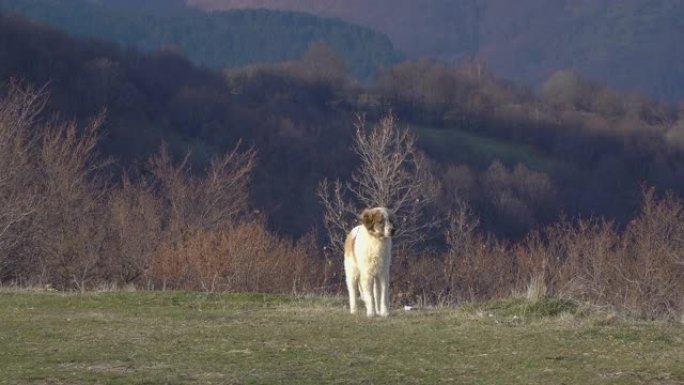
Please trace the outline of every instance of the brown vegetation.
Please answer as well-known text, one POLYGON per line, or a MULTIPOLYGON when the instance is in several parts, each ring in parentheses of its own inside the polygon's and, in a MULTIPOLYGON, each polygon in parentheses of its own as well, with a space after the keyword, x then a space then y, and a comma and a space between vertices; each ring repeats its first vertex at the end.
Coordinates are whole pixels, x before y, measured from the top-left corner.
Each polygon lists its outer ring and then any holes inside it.
POLYGON ((681 257, 684 253, 684 203, 670 194, 658 199, 651 187, 644 190, 642 211, 624 228, 619 228, 613 223, 599 218, 579 219, 572 221, 562 220, 540 231, 530 233, 524 240, 509 244, 481 234, 477 229, 477 219, 465 208, 451 218, 447 236, 449 247, 448 252, 417 259, 395 271, 395 286, 400 302, 419 302, 429 304, 453 304, 526 294, 534 298, 548 295, 571 299, 594 306, 615 309, 638 317, 653 318, 678 318, 684 311, 684 265, 681 257))
POLYGON ((342 64, 331 48, 315 43, 301 61, 229 70, 222 74, 194 67, 174 49, 147 55, 96 42, 75 41, 56 31, 5 16, 1 25, 0 79, 19 76, 35 84, 50 83, 51 98, 46 106, 47 114, 58 113, 85 125, 106 106, 108 117, 98 149, 125 167, 143 163, 157 152, 161 140, 167 141, 170 157, 181 160, 192 149, 186 165, 197 171, 208 167, 209 160, 232 150, 238 140, 259 151, 259 167, 254 170, 250 193, 253 205, 267 215, 267 225, 297 239, 316 227, 323 228, 320 204, 316 201, 316 188, 321 179, 348 181, 360 162, 353 151, 355 113, 366 115, 370 126, 391 110, 416 138, 416 146, 426 155, 434 174, 444 188, 437 201, 451 210, 459 199, 467 200, 479 215, 484 230, 500 237, 516 239, 555 220, 563 212, 572 217, 594 213, 625 224, 639 204, 639 183, 645 183, 663 191, 684 192, 684 158, 682 154, 682 110, 635 95, 614 91, 565 70, 550 77, 541 94, 495 79, 482 61, 475 60, 459 65, 447 65, 425 60, 405 63, 384 70, 372 83, 356 84, 344 77, 342 64))
POLYGON ((647 316, 665 316, 682 311, 682 220, 680 195, 684 188, 684 158, 681 150, 682 110, 633 95, 619 94, 566 71, 550 78, 541 95, 495 80, 478 61, 458 68, 426 61, 403 64, 385 71, 372 86, 354 85, 318 62, 337 63, 333 53, 319 45, 300 63, 227 72, 223 76, 194 68, 180 56, 168 52, 150 56, 120 52, 98 44, 82 46, 50 31, 33 32, 30 25, 19 23, 12 41, 30 52, 7 49, 0 73, 20 73, 39 83, 51 78, 54 95, 48 103, 43 91, 15 85, 0 99, 0 283, 49 284, 60 289, 85 290, 102 283, 160 289, 302 292, 338 289, 342 254, 317 247, 315 235, 302 236, 322 222, 321 208, 315 200, 316 186, 324 176, 341 181, 328 189, 330 206, 344 208, 337 221, 335 230, 342 234, 352 226, 360 208, 373 202, 417 202, 418 216, 407 206, 398 210, 399 217, 420 226, 417 236, 433 236, 432 243, 404 248, 392 269, 395 297, 399 302, 456 303, 522 293, 529 287, 544 287, 550 295, 565 295, 602 306, 612 306, 647 316), (367 113, 369 124, 393 122, 381 119, 388 109, 420 135, 424 126, 437 135, 431 142, 406 130, 390 148, 385 166, 401 166, 380 192, 397 183, 407 187, 405 196, 369 196, 364 177, 378 174, 359 172, 379 161, 358 159, 366 141, 375 140, 360 120, 354 147, 353 112, 367 113), (649 188, 643 195, 641 212, 637 215, 640 181, 674 193, 658 200, 649 188), (99 143, 102 105, 109 105, 108 135, 99 143), (119 157, 126 171, 98 155, 98 149, 119 157), (556 221, 562 210, 572 219, 593 211, 596 217, 556 221), (56 111, 75 118, 75 122, 47 118, 56 111), (420 182, 418 170, 440 182, 420 182), (117 81, 102 83, 102 70, 117 81), (404 148, 406 157, 393 158, 393 152, 404 148), (474 138, 470 151, 459 142, 474 138), (162 135, 169 143, 155 152, 162 135), (196 150, 191 156, 185 155, 190 142, 196 150), (432 223, 437 206, 443 217, 432 223), (343 192, 361 194, 353 201, 343 192), (259 149, 259 168, 253 166, 259 149), (235 144, 243 137, 247 147, 235 144), (431 157, 423 157, 414 144, 431 157))
POLYGON ((438 226, 438 220, 431 217, 429 211, 436 198, 439 189, 437 179, 431 174, 426 158, 415 146, 415 137, 406 129, 399 128, 395 116, 391 114, 385 116, 371 129, 367 129, 365 118, 359 115, 355 125, 354 150, 361 163, 358 169, 354 170, 351 176, 352 182, 344 184, 337 180, 332 185, 326 180, 322 181, 318 189, 318 196, 324 208, 324 222, 332 247, 341 253, 346 233, 358 222, 358 216, 364 208, 377 207, 387 207, 401 219, 397 224, 395 247, 403 255, 429 238, 438 226))
MULTIPOLYGON (((107 162, 95 152, 102 116, 83 127, 69 122, 43 120, 41 112, 45 99, 44 91, 13 84, 0 105, 0 283, 48 285, 62 289, 88 290, 100 284, 117 285, 132 284, 142 288, 217 291, 239 291, 316 293, 340 290, 338 253, 322 253, 314 234, 294 242, 266 230, 263 215, 249 209, 247 188, 255 162, 255 150, 237 147, 213 161, 202 174, 191 173, 186 159, 175 163, 164 146, 133 178, 125 173, 120 182, 112 183, 107 162)), ((561 220, 514 243, 505 242, 483 233, 472 209, 462 199, 452 209, 445 235, 446 251, 408 248, 392 267, 395 296, 397 303, 451 304, 502 297, 533 290, 543 295, 564 296, 598 306, 608 306, 644 317, 669 318, 684 312, 684 203, 670 193, 658 199, 653 188, 643 188, 642 210, 623 227, 599 218, 561 220)), ((515 190, 541 200, 546 190, 519 186, 515 190)), ((364 141, 379 139, 359 131, 358 155, 374 156, 364 151, 364 141)), ((401 135, 393 150, 413 150, 410 137, 401 135)), ((358 175, 355 182, 383 191, 358 175)), ((411 173, 400 175, 404 184, 411 173)), ((401 161, 394 165, 405 172, 401 161)), ((523 174, 527 171, 515 170, 512 175, 523 174)), ((542 179, 535 185, 548 186, 542 179)), ((378 163, 372 160, 365 167, 378 163)), ((416 156, 410 151, 402 154, 416 156)))
POLYGON ((248 189, 255 160, 254 149, 242 150, 239 145, 222 157, 215 158, 201 176, 191 173, 186 159, 175 165, 164 145, 134 179, 124 174, 120 183, 111 183, 106 167, 111 163, 102 159, 95 151, 103 115, 84 128, 70 122, 49 123, 38 118, 45 99, 44 92, 14 84, 0 103, 0 203, 0 282, 24 285, 39 284, 64 289, 88 290, 100 284, 118 285, 133 284, 143 287, 212 291, 254 291, 275 292, 316 290, 323 280, 323 263, 318 258, 312 237, 304 237, 294 244, 267 231, 262 217, 251 212, 248 205, 248 189))

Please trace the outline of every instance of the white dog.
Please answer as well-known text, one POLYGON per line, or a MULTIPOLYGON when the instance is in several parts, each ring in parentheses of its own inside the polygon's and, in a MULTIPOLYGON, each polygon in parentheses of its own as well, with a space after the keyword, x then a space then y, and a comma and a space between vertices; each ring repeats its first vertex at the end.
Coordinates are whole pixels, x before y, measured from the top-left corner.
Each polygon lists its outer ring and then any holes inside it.
POLYGON ((384 316, 389 316, 389 273, 391 258, 392 237, 395 231, 394 222, 394 216, 387 208, 378 207, 364 210, 361 216, 362 225, 355 227, 348 235, 345 242, 344 260, 347 287, 349 296, 350 313, 356 313, 357 307, 357 287, 366 306, 366 313, 369 318, 377 314, 384 316))

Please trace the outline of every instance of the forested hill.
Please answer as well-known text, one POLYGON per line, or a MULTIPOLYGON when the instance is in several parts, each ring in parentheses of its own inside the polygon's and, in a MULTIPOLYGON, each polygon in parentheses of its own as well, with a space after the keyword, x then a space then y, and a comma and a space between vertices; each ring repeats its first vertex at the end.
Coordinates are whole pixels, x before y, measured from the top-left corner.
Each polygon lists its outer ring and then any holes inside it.
POLYGON ((425 56, 451 59, 477 55, 488 64, 498 76, 518 82, 538 86, 550 73, 563 69, 572 69, 598 81, 621 89, 641 91, 653 97, 675 100, 684 99, 684 29, 681 21, 684 17, 684 2, 679 0, 429 0, 422 1, 405 0, 188 0, 188 2, 208 9, 224 9, 262 7, 272 9, 288 9, 341 18, 375 28, 388 34, 397 47, 412 57, 425 56))
POLYGON ((252 196, 254 206, 267 213, 272 225, 295 235, 310 231, 312 224, 310 218, 318 218, 314 189, 323 174, 334 176, 339 168, 350 163, 349 140, 351 109, 334 108, 342 90, 341 80, 326 72, 320 73, 305 61, 288 64, 281 72, 257 69, 224 77, 220 72, 194 66, 183 56, 171 50, 145 54, 100 41, 76 40, 59 30, 29 22, 17 15, 0 15, 0 93, 5 91, 12 80, 47 88, 49 99, 44 119, 54 115, 85 122, 106 109, 106 118, 100 150, 115 160, 117 166, 123 169, 136 164, 143 164, 165 142, 175 159, 182 159, 190 150, 193 171, 202 171, 210 158, 232 148, 241 140, 245 147, 254 146, 258 152, 259 166, 255 172, 252 196), (300 220, 291 220, 296 213, 300 220))
POLYGON ((214 68, 233 67, 262 62, 279 62, 298 59, 305 53, 312 43, 323 42, 333 47, 339 54, 347 70, 357 77, 365 78, 375 73, 378 69, 389 66, 397 61, 400 56, 386 36, 373 30, 343 21, 294 12, 261 10, 243 10, 207 13, 193 8, 187 8, 177 2, 170 2, 163 8, 159 2, 142 2, 142 6, 136 6, 131 2, 118 3, 109 1, 63 0, 0 0, 0 10, 16 12, 30 19, 46 23, 64 29, 76 36, 100 38, 147 51, 153 51, 163 48, 179 49, 194 63, 214 68))
POLYGON ((50 94, 45 120, 53 114, 80 121, 88 120, 106 108, 107 117, 100 149, 115 159, 118 168, 137 168, 166 141, 171 155, 181 160, 190 149, 193 169, 201 172, 210 158, 235 146, 239 141, 254 148, 259 156, 250 196, 253 206, 268 217, 271 227, 297 237, 320 225, 321 214, 315 191, 322 178, 347 180, 359 161, 350 147, 356 113, 366 114, 369 123, 392 110, 402 126, 412 128, 442 188, 436 206, 444 214, 464 200, 472 204, 486 230, 514 238, 566 214, 570 216, 599 214, 620 220, 631 218, 640 205, 641 183, 684 195, 684 112, 671 105, 654 102, 637 95, 620 93, 570 72, 558 72, 545 81, 540 94, 496 79, 476 62, 457 67, 423 60, 401 63, 381 72, 371 84, 354 82, 330 69, 330 49, 316 44, 301 60, 220 72, 195 66, 176 51, 168 50, 147 54, 96 40, 77 40, 58 30, 26 21, 18 16, 0 16, 0 83, 6 85, 13 78, 46 88, 50 94))

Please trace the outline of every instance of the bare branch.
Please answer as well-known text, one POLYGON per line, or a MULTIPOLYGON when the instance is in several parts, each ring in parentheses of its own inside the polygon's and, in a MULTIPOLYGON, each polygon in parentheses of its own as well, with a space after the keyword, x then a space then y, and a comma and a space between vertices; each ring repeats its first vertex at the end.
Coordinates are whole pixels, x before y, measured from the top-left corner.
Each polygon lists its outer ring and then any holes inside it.
POLYGON ((394 115, 390 114, 382 118, 371 130, 366 128, 366 121, 364 115, 358 115, 355 125, 354 151, 359 157, 361 164, 352 174, 351 181, 343 186, 339 181, 332 187, 325 180, 319 187, 319 197, 324 207, 324 218, 331 242, 340 248, 343 240, 338 234, 344 234, 343 230, 348 231, 351 227, 344 215, 352 213, 355 217, 364 207, 384 206, 389 208, 401 219, 396 236, 398 249, 411 249, 424 240, 430 234, 430 230, 438 225, 439 220, 429 215, 429 208, 437 194, 437 182, 428 169, 427 160, 415 147, 416 139, 407 129, 400 129, 394 115))

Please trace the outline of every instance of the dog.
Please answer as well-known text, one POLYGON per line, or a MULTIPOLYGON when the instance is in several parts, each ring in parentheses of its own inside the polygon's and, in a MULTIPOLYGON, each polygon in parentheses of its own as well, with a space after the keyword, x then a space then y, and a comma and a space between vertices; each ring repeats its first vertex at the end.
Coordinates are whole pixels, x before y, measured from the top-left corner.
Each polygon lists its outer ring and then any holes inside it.
POLYGON ((349 297, 349 307, 352 314, 357 312, 357 287, 366 308, 367 317, 373 317, 377 314, 384 317, 389 316, 389 274, 391 259, 392 236, 395 232, 395 218, 392 212, 384 207, 378 207, 363 210, 360 219, 362 224, 355 227, 346 237, 344 251, 344 261, 346 281, 349 297))

